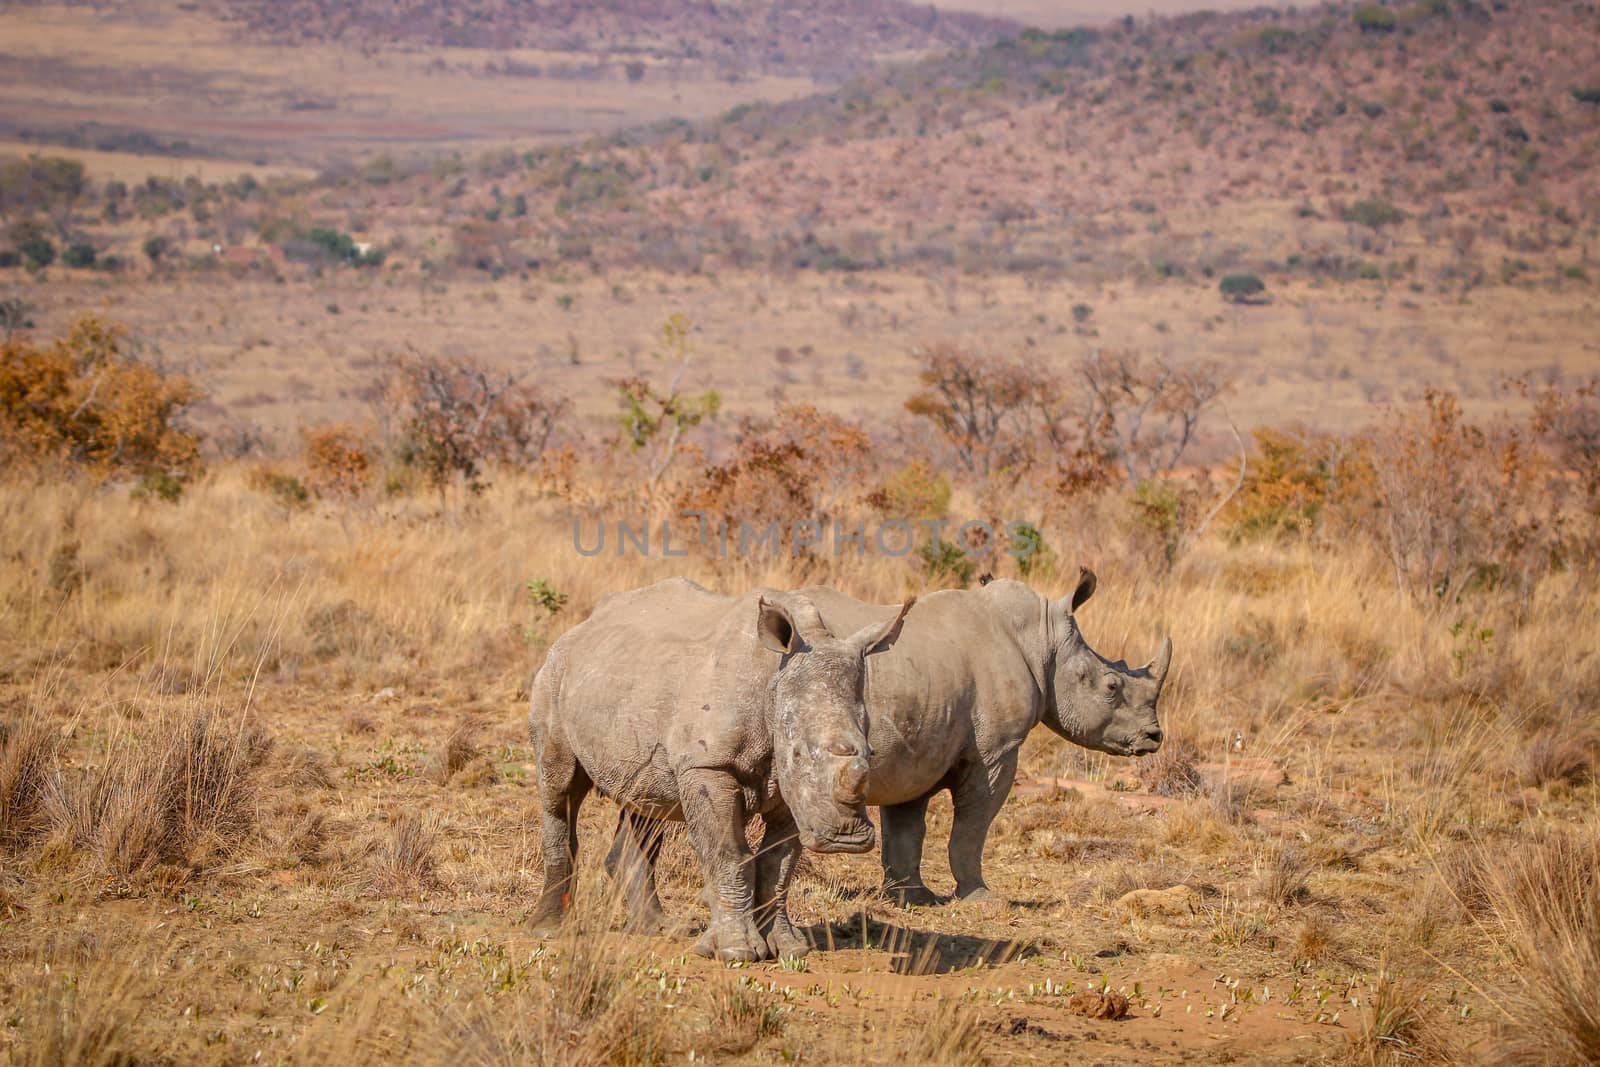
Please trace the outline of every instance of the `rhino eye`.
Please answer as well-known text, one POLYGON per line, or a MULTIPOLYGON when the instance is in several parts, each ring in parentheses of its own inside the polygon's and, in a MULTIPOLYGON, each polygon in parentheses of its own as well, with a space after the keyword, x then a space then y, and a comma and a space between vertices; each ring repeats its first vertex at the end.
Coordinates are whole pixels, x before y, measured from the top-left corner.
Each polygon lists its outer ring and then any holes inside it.
POLYGON ((1121 687, 1121 680, 1114 675, 1108 677, 1105 684, 1108 692, 1113 693, 1117 692, 1121 687))
POLYGON ((828 747, 828 752, 833 755, 839 757, 854 757, 859 755, 859 749, 842 741, 834 741, 828 747))

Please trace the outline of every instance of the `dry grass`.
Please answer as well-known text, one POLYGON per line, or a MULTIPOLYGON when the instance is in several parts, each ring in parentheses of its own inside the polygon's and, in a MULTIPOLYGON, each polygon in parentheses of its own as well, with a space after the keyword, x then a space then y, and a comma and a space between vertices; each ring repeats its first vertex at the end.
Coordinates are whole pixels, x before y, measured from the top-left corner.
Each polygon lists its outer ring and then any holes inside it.
POLYGON ((1271 905, 1281 907, 1301 902, 1308 895, 1307 882, 1312 869, 1312 864, 1302 849, 1293 843, 1275 842, 1258 853, 1255 862, 1256 891, 1259 897, 1271 905))
POLYGON ((374 882, 380 891, 395 895, 409 895, 425 892, 437 885, 437 866, 434 852, 440 834, 428 819, 407 813, 396 817, 374 852, 371 863, 374 882))
POLYGON ((1375 1067, 1417 1062, 1442 1063, 1450 1061, 1449 1050, 1440 1043, 1435 1028, 1427 1022, 1429 1015, 1424 987, 1418 981, 1391 972, 1385 967, 1381 967, 1367 989, 1361 1006, 1360 1029, 1351 1038, 1350 1059, 1354 1063, 1375 1067))
MULTIPOLYGON (((609 590, 681 571, 720 588, 828 580, 885 603, 920 582, 907 561, 838 559, 797 570, 785 561, 582 559, 558 510, 514 475, 444 512, 401 498, 377 512, 279 514, 226 465, 168 508, 63 484, 0 489, 0 538, 18 548, 0 561, 7 838, 0 911, 20 950, 0 959, 0 999, 24 1005, 19 1032, 39 1033, 38 978, 18 961, 113 953, 131 922, 165 922, 185 939, 183 982, 211 1027, 188 1029, 149 1011, 113 1045, 205 1060, 212 1027, 241 1058, 397 1056, 426 1061, 595 1063, 806 1055, 823 1062, 1052 1060, 1064 1035, 1089 1057, 1114 1062, 1139 1040, 1173 1059, 1221 1034, 1264 1057, 1293 1034, 1327 1059, 1357 1021, 1318 1022, 1354 995, 1366 1019, 1354 1054, 1369 1062, 1491 1040, 1499 1002, 1515 1015, 1517 1056, 1561 1062, 1589 966, 1579 915, 1528 889, 1499 890, 1466 845, 1544 840, 1593 805, 1596 783, 1580 776, 1553 781, 1530 800, 1507 757, 1549 721, 1532 713, 1596 684, 1592 663, 1548 658, 1551 642, 1600 639, 1600 618, 1570 573, 1547 578, 1518 613, 1489 599, 1473 605, 1495 629, 1505 688, 1473 697, 1418 681, 1452 677, 1455 622, 1396 592, 1381 564, 1349 546, 1333 565, 1302 548, 1205 542, 1161 576, 1133 548, 1088 526, 1048 532, 1063 559, 1094 559, 1102 580, 1081 621, 1098 648, 1140 654, 1170 627, 1180 649, 1162 708, 1174 753, 1135 787, 1126 762, 1084 753, 1041 731, 1019 754, 1026 775, 1069 777, 1070 787, 1013 797, 990 834, 986 877, 1001 901, 903 912, 877 897, 877 857, 808 857, 791 906, 825 946, 797 973, 772 964, 730 971, 686 955, 688 938, 625 939, 598 870, 616 813, 601 799, 584 807, 578 900, 597 908, 549 942, 520 928, 540 870, 524 725, 526 683, 544 648, 609 590), (1274 657, 1241 661, 1222 654, 1246 611, 1279 643, 1274 657), (48 561, 70 523, 79 579, 67 595, 48 587, 48 561), (1127 1018, 1095 1021, 1070 1012, 1071 992, 1128 996, 1127 1018), (525 583, 536 575, 571 599, 553 618, 528 604, 525 583), (1273 996, 1214 982, 1258 974, 1273 996), (1226 776, 1195 753, 1229 752, 1226 776), (1195 772, 1201 788, 1163 790, 1195 772)), ((682 833, 670 835, 661 867, 662 897, 672 917, 703 922, 698 865, 682 833)), ((931 805, 925 876, 948 893, 949 802, 931 805)), ((141 1005, 162 996, 152 978, 130 994, 141 1005)))
POLYGON ((1600 944, 1600 836, 1591 824, 1575 833, 1555 834, 1544 842, 1525 845, 1509 854, 1486 851, 1482 857, 1493 921, 1516 955, 1518 987, 1501 1005, 1510 1022, 1513 1053, 1521 1062, 1575 1066, 1600 1062, 1600 944))
POLYGON ((0 723, 0 851, 16 850, 50 826, 51 804, 59 794, 59 764, 62 739, 58 730, 41 717, 26 715, 14 721, 0 723))

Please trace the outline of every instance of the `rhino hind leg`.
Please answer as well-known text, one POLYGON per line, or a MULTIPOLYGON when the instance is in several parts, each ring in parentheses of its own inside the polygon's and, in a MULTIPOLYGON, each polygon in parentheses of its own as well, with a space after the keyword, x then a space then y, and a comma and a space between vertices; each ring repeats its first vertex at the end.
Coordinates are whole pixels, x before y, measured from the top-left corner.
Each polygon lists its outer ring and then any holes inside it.
POLYGON ((570 907, 574 884, 573 871, 578 848, 578 815, 583 801, 592 788, 592 780, 570 753, 561 751, 555 745, 547 744, 541 754, 539 771, 542 817, 543 889, 529 920, 534 927, 547 927, 558 923, 570 907))
POLYGON ((704 870, 711 910, 710 923, 693 949, 704 957, 749 962, 767 959, 771 952, 756 922, 754 911, 754 863, 745 834, 745 817, 741 786, 731 775, 717 770, 693 769, 680 775, 679 789, 690 837, 704 870))
POLYGON ((964 769, 952 790, 954 812, 948 849, 952 873, 956 882, 955 896, 960 899, 977 902, 992 900, 992 894, 984 882, 982 871, 983 852, 989 828, 1011 790, 1017 766, 1017 755, 1015 750, 996 766, 973 764, 964 769))
POLYGON ((660 820, 623 810, 620 814, 612 847, 606 858, 606 868, 623 897, 628 913, 628 930, 637 933, 657 933, 669 931, 672 925, 666 916, 658 894, 656 868, 665 835, 665 824, 660 820))
POLYGON ((787 909, 787 896, 791 880, 801 852, 797 826, 788 808, 780 808, 764 817, 764 833, 755 864, 755 911, 757 923, 773 956, 779 958, 799 958, 810 952, 811 944, 793 926, 787 909))
POLYGON ((902 906, 930 906, 938 903, 938 897, 922 882, 921 867, 926 827, 926 813, 931 794, 916 800, 896 805, 883 806, 880 810, 882 836, 883 894, 902 906))

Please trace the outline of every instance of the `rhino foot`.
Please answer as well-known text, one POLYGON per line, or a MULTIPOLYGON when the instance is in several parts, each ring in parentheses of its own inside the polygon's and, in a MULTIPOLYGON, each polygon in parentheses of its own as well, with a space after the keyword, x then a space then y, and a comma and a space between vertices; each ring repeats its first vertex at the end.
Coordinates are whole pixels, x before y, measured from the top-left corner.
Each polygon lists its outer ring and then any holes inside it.
POLYGON ((714 919, 694 946, 694 951, 704 957, 727 961, 756 962, 767 958, 769 954, 768 944, 759 931, 752 917, 748 915, 714 919))
POLYGON ((552 931, 560 925, 564 916, 564 899, 558 895, 553 899, 542 896, 530 913, 527 922, 532 929, 538 931, 552 931))
POLYGON ((991 902, 996 899, 991 891, 985 886, 981 886, 965 891, 958 889, 956 893, 957 898, 970 903, 984 903, 991 902))
POLYGON ((939 904, 939 898, 923 884, 884 885, 883 894, 902 907, 927 907, 939 904))
POLYGON ((808 954, 812 947, 806 939, 791 928, 775 927, 766 939, 773 958, 780 959, 798 959, 808 954))

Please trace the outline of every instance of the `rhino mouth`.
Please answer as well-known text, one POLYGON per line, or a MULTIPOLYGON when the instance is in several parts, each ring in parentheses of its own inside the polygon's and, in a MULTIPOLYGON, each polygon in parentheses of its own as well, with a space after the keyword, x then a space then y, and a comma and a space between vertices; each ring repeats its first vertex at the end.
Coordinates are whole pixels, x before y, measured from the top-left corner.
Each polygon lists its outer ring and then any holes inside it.
POLYGON ((870 851, 876 843, 875 831, 871 822, 861 817, 854 817, 842 823, 834 830, 824 836, 807 833, 802 833, 802 845, 810 850, 822 853, 860 853, 870 851))
POLYGON ((1128 755, 1143 756, 1154 753, 1160 749, 1162 742, 1149 738, 1140 738, 1128 745, 1128 755))

